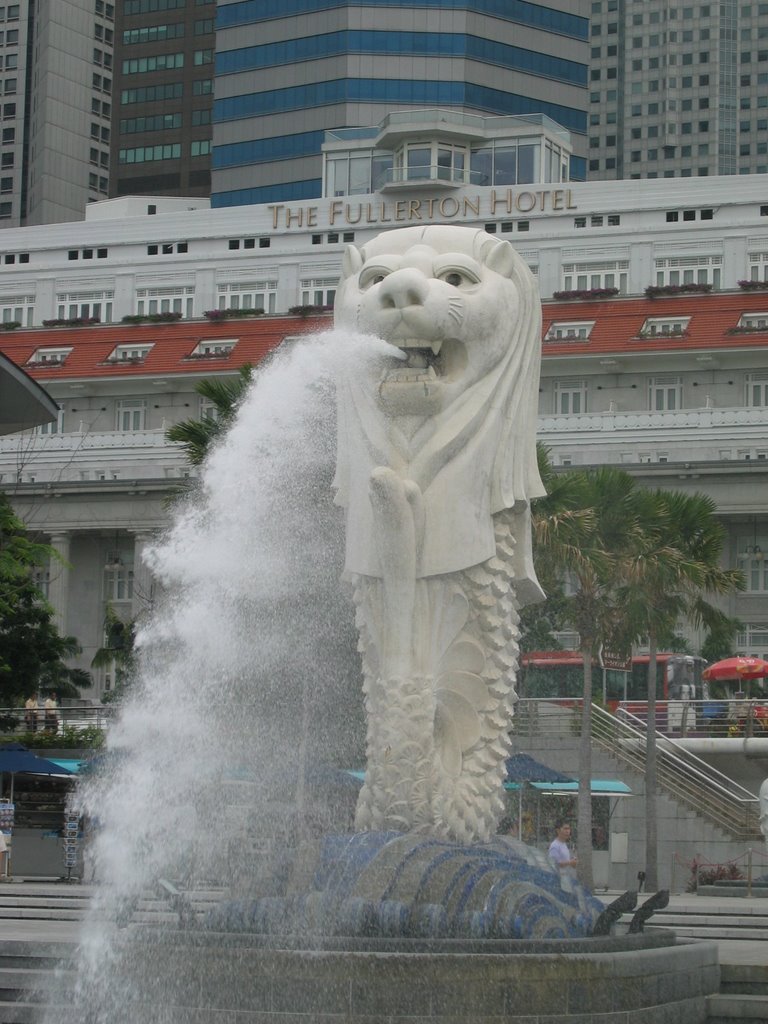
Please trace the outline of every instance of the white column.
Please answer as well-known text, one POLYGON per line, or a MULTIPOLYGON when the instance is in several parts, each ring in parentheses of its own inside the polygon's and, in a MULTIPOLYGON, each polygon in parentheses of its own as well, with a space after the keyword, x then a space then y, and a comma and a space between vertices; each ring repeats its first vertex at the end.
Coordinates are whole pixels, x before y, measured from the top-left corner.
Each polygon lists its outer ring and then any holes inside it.
POLYGON ((149 568, 144 559, 144 553, 147 547, 153 543, 155 539, 151 533, 135 533, 134 538, 134 549, 133 590, 131 616, 134 620, 150 610, 155 594, 156 583, 149 568))
POLYGON ((68 635, 67 627, 70 577, 70 552, 71 536, 68 532, 51 535, 50 545, 58 554, 63 561, 51 558, 49 570, 49 581, 48 600, 54 610, 54 621, 61 635, 68 635))

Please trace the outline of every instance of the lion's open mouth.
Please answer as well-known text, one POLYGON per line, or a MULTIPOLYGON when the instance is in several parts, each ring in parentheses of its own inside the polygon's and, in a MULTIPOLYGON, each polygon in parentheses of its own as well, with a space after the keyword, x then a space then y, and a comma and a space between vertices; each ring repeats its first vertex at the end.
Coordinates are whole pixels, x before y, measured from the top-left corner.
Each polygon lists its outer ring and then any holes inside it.
POLYGON ((412 340, 398 340, 396 344, 403 354, 403 360, 387 373, 387 381, 396 381, 411 382, 438 378, 446 375, 447 367, 443 350, 443 342, 438 340, 427 343, 420 340, 412 340))

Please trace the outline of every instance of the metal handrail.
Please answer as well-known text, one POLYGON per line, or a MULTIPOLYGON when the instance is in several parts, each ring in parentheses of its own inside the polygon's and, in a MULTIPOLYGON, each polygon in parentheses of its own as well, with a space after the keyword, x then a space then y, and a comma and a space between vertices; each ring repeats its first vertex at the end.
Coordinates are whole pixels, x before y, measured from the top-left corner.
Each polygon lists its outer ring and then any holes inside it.
MULTIPOLYGON (((672 761, 676 762, 683 768, 688 770, 703 783, 721 791, 725 796, 748 802, 756 802, 757 798, 748 790, 680 744, 675 738, 657 731, 656 733, 659 750, 672 761)), ((647 733, 647 724, 623 708, 619 708, 616 717, 622 716, 637 737, 644 739, 647 733)), ((605 714, 604 710, 597 708, 599 714, 605 714)))
MULTIPOLYGON (((664 734, 657 733, 657 778, 662 789, 734 836, 743 838, 760 837, 757 797, 664 734)), ((647 730, 645 723, 626 712, 621 716, 610 714, 600 707, 592 705, 592 740, 632 769, 644 774, 646 767, 645 751, 647 730)), ((574 735, 579 733, 582 700, 525 699, 518 702, 515 727, 518 734, 524 734, 527 725, 535 723, 532 734, 541 733, 558 721, 558 729, 562 732, 562 724, 574 735)))
MULTIPOLYGON (((91 705, 92 706, 61 706, 56 708, 57 720, 56 732, 61 732, 64 727, 81 728, 95 727, 104 730, 114 716, 115 710, 114 706, 91 705)), ((27 709, 22 707, 0 708, 0 740, 20 734, 38 733, 43 734, 52 730, 49 723, 46 729, 45 710, 39 705, 33 712, 35 716, 34 728, 30 728, 27 709)))

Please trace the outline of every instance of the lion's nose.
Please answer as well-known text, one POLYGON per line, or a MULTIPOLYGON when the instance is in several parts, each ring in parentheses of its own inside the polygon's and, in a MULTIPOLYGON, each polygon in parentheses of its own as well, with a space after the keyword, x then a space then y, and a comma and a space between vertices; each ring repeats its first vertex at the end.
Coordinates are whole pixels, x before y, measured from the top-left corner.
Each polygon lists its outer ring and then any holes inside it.
POLYGON ((396 308, 400 309, 410 306, 422 306, 426 300, 428 293, 428 282, 426 278, 420 271, 413 268, 403 268, 387 276, 381 284, 379 294, 382 305, 389 308, 396 308))

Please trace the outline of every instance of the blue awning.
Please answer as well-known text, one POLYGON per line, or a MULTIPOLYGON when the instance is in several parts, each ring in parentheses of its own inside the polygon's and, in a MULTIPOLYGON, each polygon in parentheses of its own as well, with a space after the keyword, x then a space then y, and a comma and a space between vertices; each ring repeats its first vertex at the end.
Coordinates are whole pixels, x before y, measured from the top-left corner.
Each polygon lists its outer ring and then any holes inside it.
POLYGON ((50 758, 49 760, 71 774, 77 774, 86 762, 80 759, 70 759, 50 758))
MULTIPOLYGON (((631 790, 629 786, 620 780, 611 780, 591 779, 591 795, 603 795, 614 796, 631 795, 631 790)), ((571 782, 551 783, 538 782, 528 783, 533 788, 543 793, 561 795, 577 794, 579 787, 578 781, 571 782)), ((520 784, 507 782, 503 787, 508 790, 515 790, 519 789, 520 784)))

